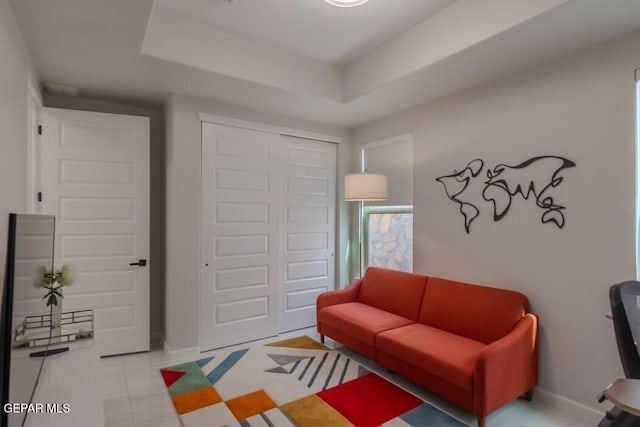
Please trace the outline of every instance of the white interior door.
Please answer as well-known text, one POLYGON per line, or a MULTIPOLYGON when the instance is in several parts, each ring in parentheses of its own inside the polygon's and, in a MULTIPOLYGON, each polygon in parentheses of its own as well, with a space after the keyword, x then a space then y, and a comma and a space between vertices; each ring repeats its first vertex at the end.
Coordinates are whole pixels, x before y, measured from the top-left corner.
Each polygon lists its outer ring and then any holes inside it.
POLYGON ((335 245, 336 155, 337 149, 335 144, 282 135, 283 148, 283 194, 284 210, 282 232, 284 236, 283 245, 283 279, 280 293, 282 304, 280 327, 280 333, 316 325, 316 299, 319 294, 335 287, 335 245))
POLYGON ((77 266, 78 278, 73 286, 64 289, 63 311, 90 308, 95 309, 95 344, 100 356, 149 350, 149 267, 130 265, 149 258, 149 118, 89 112, 44 108, 42 112, 41 165, 42 213, 56 215, 56 266, 68 263, 77 266))
POLYGON ((281 180, 280 161, 280 136, 276 134, 207 123, 202 124, 202 255, 200 317, 200 347, 202 351, 276 335, 278 331, 278 293, 280 282, 278 263, 280 256, 280 184, 281 180))

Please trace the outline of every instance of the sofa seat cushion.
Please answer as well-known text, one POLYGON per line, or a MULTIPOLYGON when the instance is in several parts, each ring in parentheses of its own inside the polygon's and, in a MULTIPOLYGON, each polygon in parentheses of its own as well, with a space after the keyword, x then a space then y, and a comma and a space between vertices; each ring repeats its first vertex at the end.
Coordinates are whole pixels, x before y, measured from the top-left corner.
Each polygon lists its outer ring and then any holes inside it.
POLYGON ((380 353, 387 353, 427 372, 446 380, 463 389, 471 391, 473 386, 473 377, 476 359, 478 354, 486 345, 480 342, 445 331, 422 324, 414 324, 383 332, 377 338, 377 348, 380 353))
POLYGON ((375 338, 378 333, 411 324, 414 322, 404 317, 364 304, 357 302, 349 302, 351 303, 338 304, 321 309, 318 315, 319 322, 341 330, 368 345, 374 347, 376 342, 375 338))

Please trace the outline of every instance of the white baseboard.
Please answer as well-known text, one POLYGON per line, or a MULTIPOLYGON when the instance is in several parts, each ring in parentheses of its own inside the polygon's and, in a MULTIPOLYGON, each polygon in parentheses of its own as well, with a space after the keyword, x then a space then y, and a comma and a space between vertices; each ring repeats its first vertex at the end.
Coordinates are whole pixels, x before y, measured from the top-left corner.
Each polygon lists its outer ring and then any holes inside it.
POLYGON ((170 347, 166 341, 163 341, 163 350, 165 355, 170 361, 188 359, 192 360, 197 358, 200 353, 198 347, 194 347, 182 349, 178 349, 174 350, 170 347))
MULTIPOLYGON (((534 393, 534 400, 541 400, 550 405, 558 408, 569 415, 573 418, 584 420, 587 425, 597 425, 604 416, 606 408, 601 411, 568 398, 536 386, 534 393)), ((595 393, 594 395, 594 402, 595 400, 595 393)))

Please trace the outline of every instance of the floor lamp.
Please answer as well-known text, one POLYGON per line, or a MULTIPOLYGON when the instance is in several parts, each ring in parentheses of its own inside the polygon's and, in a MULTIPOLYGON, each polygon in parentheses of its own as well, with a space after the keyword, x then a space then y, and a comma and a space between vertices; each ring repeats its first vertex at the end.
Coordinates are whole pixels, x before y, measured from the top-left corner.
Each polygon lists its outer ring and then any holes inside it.
POLYGON ((345 201, 359 201, 358 230, 359 252, 359 274, 362 278, 364 263, 363 221, 364 212, 363 205, 363 201, 383 201, 387 200, 387 176, 379 174, 372 174, 365 172, 361 173, 345 175, 345 201))

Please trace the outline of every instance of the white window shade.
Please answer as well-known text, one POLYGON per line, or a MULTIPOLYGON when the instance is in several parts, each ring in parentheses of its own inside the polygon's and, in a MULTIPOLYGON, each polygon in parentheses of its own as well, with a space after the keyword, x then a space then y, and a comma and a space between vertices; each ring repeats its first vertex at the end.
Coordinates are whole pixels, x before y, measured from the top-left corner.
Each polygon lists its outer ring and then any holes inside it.
POLYGON ((368 202, 367 205, 372 205, 382 204, 390 206, 413 206, 413 140, 411 134, 405 134, 377 141, 362 145, 364 169, 369 173, 387 175, 387 200, 383 202, 368 202))

